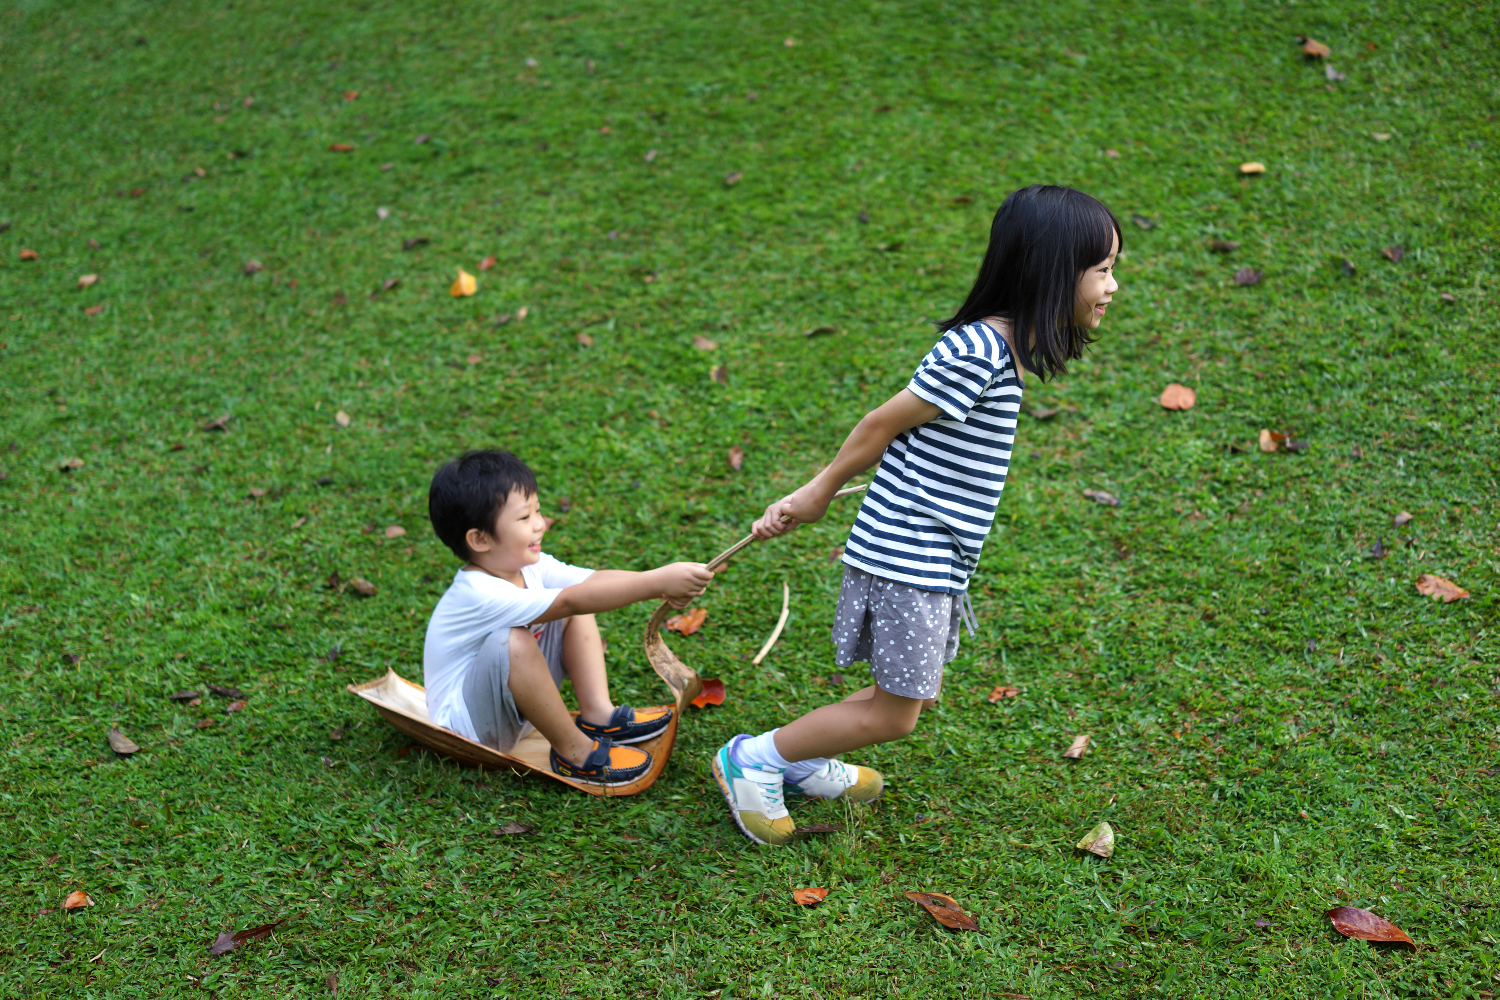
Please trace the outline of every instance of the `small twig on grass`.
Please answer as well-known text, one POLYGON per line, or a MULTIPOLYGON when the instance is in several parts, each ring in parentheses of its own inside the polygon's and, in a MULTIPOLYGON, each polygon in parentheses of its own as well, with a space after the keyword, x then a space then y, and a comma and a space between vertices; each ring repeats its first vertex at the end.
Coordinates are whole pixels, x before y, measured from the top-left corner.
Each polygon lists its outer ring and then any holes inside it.
POLYGON ((752 665, 759 665, 769 652, 780 636, 789 616, 789 584, 784 580, 783 585, 783 606, 777 623, 773 631, 752 661, 752 665))

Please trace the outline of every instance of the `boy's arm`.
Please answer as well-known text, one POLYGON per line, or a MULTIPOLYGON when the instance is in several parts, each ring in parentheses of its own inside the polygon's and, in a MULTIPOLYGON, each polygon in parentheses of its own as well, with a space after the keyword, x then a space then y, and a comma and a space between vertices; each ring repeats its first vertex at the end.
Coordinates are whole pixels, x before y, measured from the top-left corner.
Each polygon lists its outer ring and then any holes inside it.
POLYGON ((560 591, 547 611, 530 624, 540 624, 576 615, 591 614, 617 609, 641 601, 664 597, 681 608, 692 598, 702 594, 714 576, 702 563, 680 562, 644 572, 609 570, 596 571, 585 580, 560 591))
POLYGON ((815 522, 823 516, 834 495, 849 479, 876 464, 892 441, 898 434, 936 419, 943 412, 908 389, 904 389, 865 416, 849 434, 833 461, 810 481, 792 494, 769 506, 753 528, 757 538, 770 538, 790 530, 798 524, 815 522), (782 521, 783 516, 789 516, 791 521, 782 521))

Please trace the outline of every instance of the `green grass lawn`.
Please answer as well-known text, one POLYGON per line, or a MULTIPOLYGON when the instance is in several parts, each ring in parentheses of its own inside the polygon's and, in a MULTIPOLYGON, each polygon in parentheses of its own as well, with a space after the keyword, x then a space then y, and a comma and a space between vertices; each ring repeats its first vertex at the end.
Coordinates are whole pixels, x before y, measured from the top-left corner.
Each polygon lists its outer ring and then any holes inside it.
MULTIPOLYGON (((352 997, 1492 997, 1500 992, 1500 733, 1497 269, 1500 62, 1494 6, 1481 3, 627 4, 19 2, 0 9, 0 413, 0 733, 7 765, 0 779, 0 997, 325 996, 352 997), (891 788, 877 807, 795 806, 797 819, 846 829, 781 851, 754 847, 733 829, 709 773, 709 753, 734 732, 760 732, 865 682, 835 674, 828 638, 850 500, 818 526, 746 551, 707 596, 707 626, 670 644, 729 698, 687 718, 667 773, 646 795, 601 802, 541 778, 474 771, 417 750, 343 686, 394 670, 420 681, 424 621, 456 566, 424 519, 431 470, 467 446, 510 447, 538 470, 555 556, 604 568, 708 558, 738 537, 764 505, 815 472, 860 415, 901 387, 967 289, 1003 195, 1033 181, 1071 184, 1101 197, 1126 223, 1120 292, 1093 353, 1062 380, 1028 386, 1029 417, 974 591, 983 629, 950 667, 942 700, 908 740, 848 756, 884 770, 891 788), (1418 953, 1338 937, 1323 912, 1342 903, 1378 911, 1419 941, 1418 953), (944 932, 902 893, 949 892, 979 919, 981 934, 944 932), (775 622, 783 579, 792 591, 791 624, 765 665, 748 662, 775 622), (167 699, 209 683, 240 688, 245 710, 167 699), (210 959, 216 935, 286 919, 273 936, 210 959), (1450 578, 1473 597, 1442 605, 1415 592, 1423 572, 1450 578), (1120 836, 1109 861, 1071 846, 1102 819, 1120 836), (1197 389, 1191 412, 1164 412, 1155 397, 1172 380, 1197 389), (1340 81, 1300 53, 1299 32, 1329 44, 1340 81), (1260 430, 1290 431, 1304 452, 1261 454, 1260 430), (373 598, 327 586, 331 574, 373 582, 373 598), (143 748, 118 759, 105 740, 115 725, 143 748), (479 277, 476 297, 448 295, 459 266, 479 277), (791 903, 802 885, 833 890, 815 909, 791 903), (79 887, 98 905, 70 916, 58 908, 79 887), (1060 757, 1077 733, 1094 738, 1082 761, 1060 757)), ((663 696, 640 651, 644 605, 603 618, 618 697, 643 704, 663 696)))

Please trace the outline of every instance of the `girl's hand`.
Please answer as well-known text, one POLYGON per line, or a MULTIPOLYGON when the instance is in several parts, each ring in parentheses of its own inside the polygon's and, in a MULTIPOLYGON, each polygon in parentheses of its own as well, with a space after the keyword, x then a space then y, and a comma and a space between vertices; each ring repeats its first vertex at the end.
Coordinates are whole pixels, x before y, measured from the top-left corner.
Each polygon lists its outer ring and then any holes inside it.
POLYGON ((786 533, 801 523, 812 523, 822 519, 832 498, 823 495, 823 491, 817 489, 814 483, 809 483, 792 494, 768 506, 764 514, 753 526, 753 534, 760 539, 767 539, 786 533))

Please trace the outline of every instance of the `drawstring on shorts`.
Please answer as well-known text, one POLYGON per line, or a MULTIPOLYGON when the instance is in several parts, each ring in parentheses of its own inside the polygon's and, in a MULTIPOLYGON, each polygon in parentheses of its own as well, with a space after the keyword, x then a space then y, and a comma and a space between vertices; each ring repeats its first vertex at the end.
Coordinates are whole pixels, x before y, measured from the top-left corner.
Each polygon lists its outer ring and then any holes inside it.
POLYGON ((975 637, 978 624, 977 618, 969 592, 967 590, 962 594, 960 605, 961 622, 967 627, 971 638, 975 637))

